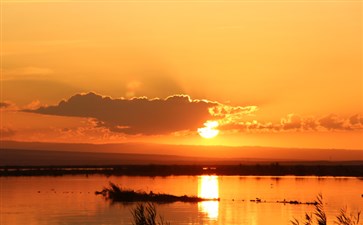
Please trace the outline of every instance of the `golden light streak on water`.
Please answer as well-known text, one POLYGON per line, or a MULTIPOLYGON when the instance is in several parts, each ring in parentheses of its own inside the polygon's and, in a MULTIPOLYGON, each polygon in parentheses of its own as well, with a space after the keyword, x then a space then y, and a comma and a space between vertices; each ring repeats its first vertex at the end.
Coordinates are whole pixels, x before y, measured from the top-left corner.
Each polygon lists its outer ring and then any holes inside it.
MULTIPOLYGON (((198 197, 205 198, 219 198, 219 191, 218 176, 209 176, 205 175, 207 176, 202 176, 198 177, 198 197)), ((219 209, 219 202, 217 201, 206 201, 198 203, 198 210, 201 212, 205 213, 208 217, 208 218, 212 220, 216 220, 218 219, 219 209)))

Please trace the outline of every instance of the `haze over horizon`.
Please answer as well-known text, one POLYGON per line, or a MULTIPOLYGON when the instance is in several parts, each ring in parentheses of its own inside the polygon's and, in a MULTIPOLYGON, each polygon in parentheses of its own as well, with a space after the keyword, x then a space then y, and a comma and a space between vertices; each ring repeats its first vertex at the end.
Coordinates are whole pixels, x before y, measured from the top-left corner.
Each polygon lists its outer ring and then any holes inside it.
POLYGON ((120 143, 106 144, 74 143, 55 143, 33 142, 25 142, 3 141, 0 147, 0 165, 66 165, 70 163, 73 165, 86 165, 131 164, 148 164, 152 163, 173 164, 215 163, 220 164, 250 163, 259 162, 314 162, 339 163, 346 162, 363 162, 363 150, 329 149, 278 148, 269 147, 247 146, 242 147, 232 146, 211 146, 189 145, 154 144, 146 143, 120 143))

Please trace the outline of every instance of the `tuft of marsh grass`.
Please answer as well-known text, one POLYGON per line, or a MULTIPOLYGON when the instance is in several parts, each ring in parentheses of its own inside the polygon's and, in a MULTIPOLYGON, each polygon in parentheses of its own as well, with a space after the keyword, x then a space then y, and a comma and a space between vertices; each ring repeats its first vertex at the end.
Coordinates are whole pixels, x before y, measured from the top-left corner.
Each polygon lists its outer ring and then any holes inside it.
POLYGON ((155 205, 149 202, 145 204, 140 203, 131 211, 133 218, 133 225, 170 225, 170 223, 165 221, 164 221, 163 217, 159 216, 159 220, 157 222, 157 213, 155 205))
MULTIPOLYGON (((315 220, 317 225, 327 225, 327 217, 325 212, 324 209, 323 197, 321 193, 317 196, 315 207, 315 211, 311 214, 305 213, 305 220, 301 221, 300 221, 295 218, 290 222, 294 225, 314 225, 315 220)), ((346 208, 340 210, 340 214, 336 217, 336 221, 334 221, 335 224, 340 225, 359 225, 360 217, 360 213, 362 212, 358 212, 357 215, 351 214, 353 213, 348 213, 346 208)))
POLYGON ((360 216, 361 212, 358 212, 357 215, 355 215, 351 213, 348 214, 347 209, 345 208, 340 210, 340 213, 337 217, 336 215, 337 221, 334 223, 341 225, 357 225, 359 224, 360 216))
POLYGON ((323 197, 321 193, 319 193, 316 200, 317 204, 315 206, 315 211, 314 216, 315 214, 318 225, 326 225, 327 223, 327 219, 326 214, 324 210, 323 197))
MULTIPOLYGON (((305 221, 301 223, 301 224, 306 225, 312 225, 313 223, 313 218, 311 214, 305 213, 305 221)), ((295 218, 290 222, 294 225, 300 225, 300 222, 300 221, 295 218)))

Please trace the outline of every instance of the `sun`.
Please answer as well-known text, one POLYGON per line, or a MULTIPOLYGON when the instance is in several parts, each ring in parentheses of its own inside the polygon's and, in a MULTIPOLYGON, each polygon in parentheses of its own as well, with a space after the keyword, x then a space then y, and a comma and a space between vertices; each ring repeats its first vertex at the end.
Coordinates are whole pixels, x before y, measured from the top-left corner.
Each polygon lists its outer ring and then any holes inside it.
POLYGON ((219 126, 219 123, 216 121, 208 121, 203 125, 206 127, 198 128, 198 132, 201 137, 209 139, 212 138, 216 137, 219 133, 219 130, 215 129, 219 126))

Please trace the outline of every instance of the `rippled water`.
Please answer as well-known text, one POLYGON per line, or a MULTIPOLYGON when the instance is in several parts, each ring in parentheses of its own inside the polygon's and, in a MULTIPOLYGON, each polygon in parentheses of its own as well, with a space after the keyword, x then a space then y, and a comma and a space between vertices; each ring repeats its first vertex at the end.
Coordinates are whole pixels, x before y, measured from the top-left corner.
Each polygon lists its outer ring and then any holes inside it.
POLYGON ((346 207, 351 211, 363 211, 363 180, 355 178, 309 177, 259 177, 249 176, 245 177, 235 176, 181 176, 159 177, 95 176, 29 177, 0 177, 1 208, 0 225, 7 225, 28 224, 26 225, 52 224, 131 224, 132 218, 130 211, 136 204, 113 204, 94 194, 95 190, 100 190, 111 181, 127 188, 149 192, 149 191, 179 195, 197 195, 202 197, 221 198, 220 202, 180 203, 157 205, 158 212, 173 225, 208 224, 230 224, 255 225, 276 224, 285 225, 290 224, 290 220, 294 218, 302 218, 305 212, 312 212, 315 206, 309 205, 296 205, 276 203, 276 201, 289 200, 295 200, 303 202, 314 201, 317 194, 322 193, 324 198, 326 213, 331 224, 340 209, 346 207), (251 202, 257 198, 261 198, 261 203, 251 202))

